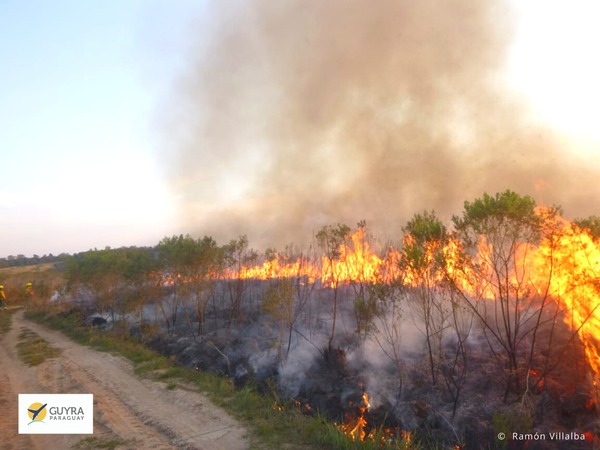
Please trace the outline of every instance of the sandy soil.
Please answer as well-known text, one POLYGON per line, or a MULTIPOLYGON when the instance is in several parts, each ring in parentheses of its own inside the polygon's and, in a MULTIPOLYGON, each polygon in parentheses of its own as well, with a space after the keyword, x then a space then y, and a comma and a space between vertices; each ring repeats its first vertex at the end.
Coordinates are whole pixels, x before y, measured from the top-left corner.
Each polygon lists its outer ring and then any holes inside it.
POLYGON ((125 359, 93 350, 75 343, 58 332, 50 330, 24 319, 22 310, 13 315, 12 328, 8 333, 0 338, 0 449, 57 450, 94 448, 90 444, 90 437, 97 439, 97 443, 112 441, 124 442, 118 449, 215 449, 232 450, 249 448, 243 427, 200 393, 185 389, 166 390, 165 384, 139 378, 133 374, 132 364, 125 359), (94 435, 18 435, 17 430, 17 411, 18 393, 94 393, 94 435), (35 367, 27 367, 18 357, 16 346, 21 329, 27 329, 38 334, 60 351, 60 355, 35 367))

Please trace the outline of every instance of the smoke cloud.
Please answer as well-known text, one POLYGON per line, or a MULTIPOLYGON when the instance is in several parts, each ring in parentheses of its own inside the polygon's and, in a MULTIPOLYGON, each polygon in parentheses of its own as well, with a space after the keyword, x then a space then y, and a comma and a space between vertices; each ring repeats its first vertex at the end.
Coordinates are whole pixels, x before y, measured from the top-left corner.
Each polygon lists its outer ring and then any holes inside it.
POLYGON ((525 109, 508 89, 503 73, 514 33, 514 15, 505 1, 455 0, 451 2, 395 0, 373 2, 353 0, 263 2, 262 1, 212 1, 190 36, 189 64, 166 111, 168 122, 165 158, 171 186, 179 199, 183 229, 225 240, 247 233, 252 245, 277 245, 309 239, 322 225, 341 222, 351 225, 364 218, 371 228, 394 238, 413 213, 433 209, 443 219, 462 212, 463 201, 508 189, 534 196, 539 203, 560 203, 570 216, 594 214, 590 208, 599 194, 593 182, 599 174, 576 159, 558 136, 526 119, 525 109))

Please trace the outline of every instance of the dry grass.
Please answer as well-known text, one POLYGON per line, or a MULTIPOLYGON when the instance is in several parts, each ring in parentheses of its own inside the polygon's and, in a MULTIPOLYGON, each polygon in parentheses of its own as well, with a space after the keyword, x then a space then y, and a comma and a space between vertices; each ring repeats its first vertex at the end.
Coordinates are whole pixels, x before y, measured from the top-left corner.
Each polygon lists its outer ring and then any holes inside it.
POLYGON ((11 275, 34 274, 55 270, 55 263, 45 263, 41 264, 37 264, 31 265, 10 267, 0 268, 0 274, 11 275))
POLYGON ((35 294, 34 300, 43 302, 48 300, 52 293, 61 288, 64 284, 64 271, 60 269, 53 263, 45 263, 43 264, 4 268, 0 268, 0 284, 4 286, 4 291, 6 295, 8 306, 20 305, 24 303, 25 286, 27 282, 32 282, 35 294))

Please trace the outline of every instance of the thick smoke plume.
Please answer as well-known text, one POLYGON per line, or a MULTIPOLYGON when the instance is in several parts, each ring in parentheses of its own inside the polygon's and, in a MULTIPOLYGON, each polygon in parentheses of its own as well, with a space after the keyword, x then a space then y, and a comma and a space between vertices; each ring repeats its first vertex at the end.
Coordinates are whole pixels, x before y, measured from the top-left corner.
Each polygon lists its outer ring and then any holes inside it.
POLYGON ((599 175, 579 161, 557 136, 525 119, 525 109, 508 87, 503 73, 514 34, 514 13, 504 1, 455 0, 450 2, 398 0, 276 1, 212 1, 190 35, 189 66, 168 109, 167 166, 172 187, 180 200, 182 225, 187 231, 227 240, 246 233, 252 244, 280 245, 309 238, 320 226, 340 221, 352 225, 364 218, 371 227, 395 239, 404 223, 416 212, 433 209, 444 219, 461 212, 463 201, 508 189, 534 196, 538 202, 562 204, 569 216, 592 214, 598 190, 592 182, 599 175))

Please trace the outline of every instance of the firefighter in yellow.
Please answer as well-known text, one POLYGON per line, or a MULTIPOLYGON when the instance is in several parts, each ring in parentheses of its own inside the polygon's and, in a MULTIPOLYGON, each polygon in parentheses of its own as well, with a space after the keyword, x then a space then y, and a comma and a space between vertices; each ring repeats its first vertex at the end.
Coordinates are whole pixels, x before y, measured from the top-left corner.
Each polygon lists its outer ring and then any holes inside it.
POLYGON ((0 285, 0 308, 2 309, 7 309, 6 296, 4 292, 4 288, 3 285, 0 285))
POLYGON ((27 282, 26 285, 24 295, 25 300, 25 304, 28 305, 31 301, 34 295, 33 287, 31 282, 27 282))

